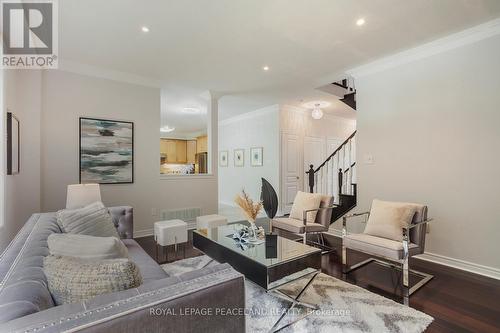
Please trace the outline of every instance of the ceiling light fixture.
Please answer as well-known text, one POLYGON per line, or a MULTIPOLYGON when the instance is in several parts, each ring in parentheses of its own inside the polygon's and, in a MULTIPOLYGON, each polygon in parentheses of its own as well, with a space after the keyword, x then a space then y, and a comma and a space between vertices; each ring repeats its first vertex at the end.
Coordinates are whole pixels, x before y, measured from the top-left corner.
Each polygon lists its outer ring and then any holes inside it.
POLYGON ((359 18, 356 22, 357 26, 361 26, 365 24, 365 19, 363 18, 359 18))
POLYGON ((318 120, 322 118, 324 114, 322 110, 322 108, 330 107, 331 103, 326 101, 316 100, 317 101, 312 101, 302 104, 303 107, 311 110, 311 114, 312 118, 318 120))
POLYGON ((269 66, 266 65, 265 67, 264 65, 262 69, 265 71, 269 71, 270 67, 269 69, 269 66))
POLYGON ((187 107, 183 108, 183 110, 184 113, 193 114, 198 114, 200 111, 200 109, 195 107, 187 107))
POLYGON ((142 26, 141 28, 142 32, 146 33, 150 31, 148 27, 146 26, 142 26))
POLYGON ((175 127, 170 127, 167 125, 168 126, 164 126, 160 128, 160 131, 164 133, 168 133, 174 131, 175 129, 175 127))
POLYGON ((320 107, 320 103, 316 104, 315 105, 314 109, 313 109, 311 114, 312 118, 318 120, 322 118, 323 117, 323 113, 320 107))

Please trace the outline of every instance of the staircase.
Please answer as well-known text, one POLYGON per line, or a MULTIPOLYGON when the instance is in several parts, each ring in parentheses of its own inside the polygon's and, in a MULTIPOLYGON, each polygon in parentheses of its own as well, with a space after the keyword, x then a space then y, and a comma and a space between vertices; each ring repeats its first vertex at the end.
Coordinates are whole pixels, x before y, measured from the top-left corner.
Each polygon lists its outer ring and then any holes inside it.
POLYGON ((344 97, 339 100, 341 101, 352 108, 352 109, 356 110, 356 90, 354 85, 354 81, 350 78, 349 78, 336 82, 331 83, 336 86, 344 89, 343 96, 344 97))
POLYGON ((311 163, 309 171, 306 172, 309 178, 309 189, 311 193, 323 193, 334 197, 334 202, 338 207, 334 208, 332 213, 331 224, 356 206, 357 199, 356 168, 355 154, 356 130, 321 164, 316 168, 311 163))

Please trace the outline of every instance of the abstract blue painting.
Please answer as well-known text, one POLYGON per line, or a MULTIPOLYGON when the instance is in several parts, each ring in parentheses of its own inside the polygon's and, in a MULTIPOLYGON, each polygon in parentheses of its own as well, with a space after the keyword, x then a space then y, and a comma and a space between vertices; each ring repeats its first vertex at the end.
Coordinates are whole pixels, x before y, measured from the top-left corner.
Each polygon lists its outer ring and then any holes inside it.
POLYGON ((99 119, 86 118, 80 117, 80 183, 95 183, 106 184, 133 183, 133 123, 129 122, 99 119))

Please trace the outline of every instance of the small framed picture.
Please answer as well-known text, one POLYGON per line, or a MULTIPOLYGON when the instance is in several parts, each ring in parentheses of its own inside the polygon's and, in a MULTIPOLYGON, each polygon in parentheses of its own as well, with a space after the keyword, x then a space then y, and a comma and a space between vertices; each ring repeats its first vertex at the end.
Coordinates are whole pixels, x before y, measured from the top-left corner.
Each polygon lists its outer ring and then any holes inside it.
POLYGON ((250 149, 251 161, 251 166, 263 166, 263 148, 261 147, 254 147, 250 149))
POLYGON ((228 165, 228 151, 220 151, 219 156, 219 166, 222 167, 227 167, 228 165))
POLYGON ((237 149, 235 150, 234 151, 234 166, 237 167, 243 167, 244 165, 244 149, 237 149))
POLYGON ((7 112, 7 175, 12 175, 20 173, 20 123, 18 119, 11 112, 7 112))

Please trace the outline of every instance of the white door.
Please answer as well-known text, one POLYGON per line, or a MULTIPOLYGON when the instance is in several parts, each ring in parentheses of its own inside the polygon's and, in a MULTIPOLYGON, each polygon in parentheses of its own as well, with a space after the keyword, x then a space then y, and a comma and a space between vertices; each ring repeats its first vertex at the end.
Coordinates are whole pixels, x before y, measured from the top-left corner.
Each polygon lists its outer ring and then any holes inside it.
POLYGON ((294 134, 282 133, 282 184, 283 182, 282 190, 281 211, 285 214, 290 212, 297 192, 303 190, 302 183, 303 176, 302 159, 302 147, 299 136, 294 134))
MULTIPOLYGON (((323 138, 313 137, 309 137, 305 136, 304 139, 304 170, 306 171, 310 169, 311 163, 315 170, 326 159, 325 152, 325 141, 323 138)), ((325 173, 318 173, 317 176, 317 187, 315 188, 315 192, 323 193, 326 187, 326 183, 325 185, 327 174, 325 173)), ((304 177, 304 188, 309 189, 309 184, 308 177, 304 177)))

